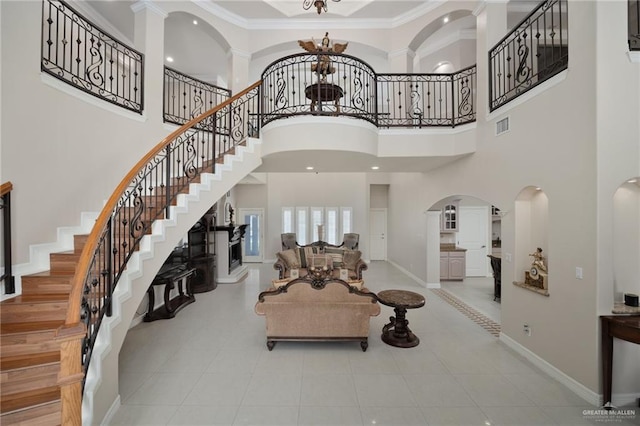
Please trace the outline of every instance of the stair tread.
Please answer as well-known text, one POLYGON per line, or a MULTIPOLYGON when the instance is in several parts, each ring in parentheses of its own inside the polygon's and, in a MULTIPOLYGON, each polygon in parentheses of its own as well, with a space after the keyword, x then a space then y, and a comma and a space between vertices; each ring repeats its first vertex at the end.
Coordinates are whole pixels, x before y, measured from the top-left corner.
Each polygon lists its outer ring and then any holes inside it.
POLYGON ((61 410, 61 404, 59 398, 57 400, 19 409, 4 413, 0 417, 0 424, 32 425, 36 426, 41 425, 45 425, 49 426, 61 424, 60 414, 61 410))
POLYGON ((26 391, 4 396, 1 401, 1 406, 0 411, 3 413, 7 413, 33 406, 60 400, 60 390, 59 386, 53 386, 26 391))
POLYGON ((0 358, 0 369, 3 371, 29 367, 39 365, 60 362, 60 351, 55 351, 53 352, 47 352, 35 354, 21 355, 9 356, 0 358))
POLYGON ((68 301, 68 294, 62 293, 54 293, 52 294, 23 294, 10 299, 8 299, 2 302, 2 305, 29 304, 38 304, 54 302, 59 303, 68 301))
POLYGON ((33 333, 57 329, 64 324, 64 320, 53 320, 49 321, 32 321, 28 322, 6 323, 0 323, 0 334, 4 336, 23 333, 33 333))
POLYGON ((33 277, 37 277, 41 278, 52 277, 58 279, 66 276, 71 278, 75 275, 74 274, 68 273, 67 274, 57 273, 53 274, 50 270, 45 270, 47 271, 43 271, 36 273, 29 274, 22 277, 23 281, 26 278, 33 277))

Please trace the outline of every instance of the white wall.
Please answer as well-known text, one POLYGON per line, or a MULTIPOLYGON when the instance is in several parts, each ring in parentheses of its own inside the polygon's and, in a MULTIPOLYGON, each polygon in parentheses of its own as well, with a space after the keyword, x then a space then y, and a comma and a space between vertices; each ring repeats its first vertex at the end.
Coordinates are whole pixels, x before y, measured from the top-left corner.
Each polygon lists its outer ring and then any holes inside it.
POLYGON ((161 124, 161 117, 146 118, 134 113, 113 113, 93 104, 106 105, 101 101, 82 101, 42 82, 39 62, 42 4, 37 2, 2 1, 1 41, 2 45, 2 104, 1 133, 2 157, 0 161, 0 181, 12 181, 14 186, 12 195, 13 259, 16 264, 28 262, 29 244, 56 241, 56 227, 78 225, 82 211, 98 211, 125 174, 139 159, 169 133, 161 124))

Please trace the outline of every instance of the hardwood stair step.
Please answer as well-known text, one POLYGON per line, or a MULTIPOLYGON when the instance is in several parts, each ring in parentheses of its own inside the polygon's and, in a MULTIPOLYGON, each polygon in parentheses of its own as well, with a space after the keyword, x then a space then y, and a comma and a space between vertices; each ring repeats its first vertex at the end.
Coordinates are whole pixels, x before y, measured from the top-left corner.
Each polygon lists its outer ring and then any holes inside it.
POLYGON ((29 356, 25 355, 5 356, 0 357, 0 371, 5 371, 9 370, 29 367, 44 364, 56 363, 60 361, 60 351, 52 351, 43 353, 33 354, 29 356))
POLYGON ((17 323, 4 323, 0 324, 0 349, 3 357, 11 356, 30 355, 41 353, 59 351, 60 345, 55 339, 57 329, 65 322, 61 320, 56 321, 31 322, 17 323))
POLYGON ((81 253, 84 248, 89 237, 89 234, 77 234, 79 235, 74 235, 74 252, 77 253, 81 253))
POLYGON ((61 275, 73 275, 74 273, 80 257, 80 253, 70 251, 68 252, 59 252, 50 254, 50 272, 53 276, 54 274, 61 275))
POLYGON ((49 387, 45 387, 34 390, 17 393, 5 396, 0 399, 0 413, 7 413, 33 406, 54 402, 60 400, 60 390, 59 386, 53 386, 49 387))
POLYGON ((68 294, 71 290, 72 286, 73 274, 69 274, 65 275, 61 274, 53 274, 49 271, 45 271, 43 272, 22 276, 22 295, 37 294, 68 294))
POLYGON ((59 363, 42 364, 40 365, 5 371, 0 372, 0 394, 2 398, 16 394, 35 390, 40 388, 53 387, 57 386, 58 377, 60 370, 60 364, 59 363))
POLYGON ((3 301, 0 316, 1 323, 12 323, 34 321, 64 320, 68 307, 68 296, 59 294, 38 294, 34 295, 21 295, 14 298, 3 301))
POLYGON ((4 425, 29 426, 56 426, 61 425, 61 406, 60 399, 52 402, 42 404, 2 414, 0 417, 0 424, 4 425))

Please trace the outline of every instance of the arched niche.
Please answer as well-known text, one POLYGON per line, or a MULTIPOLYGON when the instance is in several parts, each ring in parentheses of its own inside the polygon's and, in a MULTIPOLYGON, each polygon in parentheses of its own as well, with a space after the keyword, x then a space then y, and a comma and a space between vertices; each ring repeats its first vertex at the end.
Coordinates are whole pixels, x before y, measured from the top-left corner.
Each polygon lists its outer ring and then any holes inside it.
POLYGON ((640 177, 635 177, 621 184, 613 196, 613 289, 615 302, 623 302, 624 293, 640 294, 640 254, 640 177))
POLYGON ((171 56, 175 61, 164 65, 195 78, 217 85, 224 81, 228 81, 228 65, 227 53, 231 47, 221 33, 203 19, 186 12, 172 12, 165 20, 164 45, 165 61, 167 56, 171 56))
MULTIPOLYGON (((515 202, 514 211, 515 230, 514 237, 513 263, 515 280, 519 283, 525 283, 525 272, 530 270, 534 258, 529 255, 536 252, 537 248, 541 248, 547 267, 549 266, 549 259, 550 253, 548 249, 549 221, 549 199, 541 187, 530 186, 523 189, 518 195, 515 202)), ((548 287, 545 291, 535 291, 539 293, 548 295, 548 287)))

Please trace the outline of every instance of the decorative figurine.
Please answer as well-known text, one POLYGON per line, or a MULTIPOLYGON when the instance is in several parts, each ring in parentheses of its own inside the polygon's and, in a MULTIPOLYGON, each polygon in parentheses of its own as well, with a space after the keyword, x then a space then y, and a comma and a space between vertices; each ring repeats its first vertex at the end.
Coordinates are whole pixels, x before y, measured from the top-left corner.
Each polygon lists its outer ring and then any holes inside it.
POLYGON ((541 273, 547 273, 547 268, 544 262, 544 257, 542 254, 542 249, 538 247, 536 252, 528 255, 534 257, 534 260, 530 269, 530 274, 533 279, 537 279, 538 275, 541 273))
POLYGON ((326 76, 335 72, 335 67, 332 66, 329 54, 337 53, 338 54, 343 53, 346 49, 349 43, 333 43, 328 36, 328 32, 326 32, 319 46, 313 38, 309 41, 298 40, 299 45, 305 50, 310 53, 319 53, 319 61, 312 65, 311 71, 316 73, 320 76, 320 82, 326 82, 326 76))

